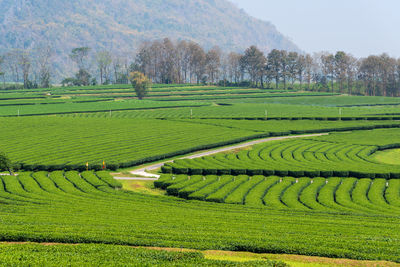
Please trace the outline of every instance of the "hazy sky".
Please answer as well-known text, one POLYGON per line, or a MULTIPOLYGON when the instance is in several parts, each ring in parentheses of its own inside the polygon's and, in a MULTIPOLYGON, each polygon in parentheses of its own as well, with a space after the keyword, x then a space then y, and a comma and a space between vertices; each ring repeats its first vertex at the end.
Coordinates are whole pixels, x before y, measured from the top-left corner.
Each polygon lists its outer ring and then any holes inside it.
POLYGON ((277 26, 278 30, 295 42, 303 51, 310 52, 343 50, 359 57, 386 52, 395 57, 400 57, 400 0, 230 0, 253 16, 271 22, 277 26))

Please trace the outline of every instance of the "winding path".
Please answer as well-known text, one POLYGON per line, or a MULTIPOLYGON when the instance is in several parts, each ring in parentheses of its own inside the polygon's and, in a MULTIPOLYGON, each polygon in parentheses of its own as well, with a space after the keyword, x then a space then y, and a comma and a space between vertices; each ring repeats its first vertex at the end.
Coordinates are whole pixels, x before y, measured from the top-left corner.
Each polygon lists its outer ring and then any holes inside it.
MULTIPOLYGON (((239 144, 221 148, 214 149, 207 151, 194 154, 189 156, 185 156, 178 159, 191 159, 198 158, 215 154, 243 148, 262 143, 281 140, 299 138, 313 137, 327 135, 330 133, 322 133, 320 134, 301 135, 291 136, 286 136, 265 138, 247 142, 239 144)), ((152 171, 160 168, 166 163, 174 162, 170 160, 150 165, 144 167, 130 172, 133 175, 138 177, 114 177, 115 179, 120 180, 140 180, 147 181, 152 180, 156 180, 161 176, 156 174, 148 173, 148 171, 152 171)))

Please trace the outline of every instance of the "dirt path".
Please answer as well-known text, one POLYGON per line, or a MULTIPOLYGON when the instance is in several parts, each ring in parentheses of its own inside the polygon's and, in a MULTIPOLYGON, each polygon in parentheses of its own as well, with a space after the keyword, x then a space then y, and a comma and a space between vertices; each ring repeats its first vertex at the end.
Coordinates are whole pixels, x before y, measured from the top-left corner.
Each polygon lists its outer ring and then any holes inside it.
MULTIPOLYGON (((299 135, 295 136, 291 136, 273 137, 261 139, 256 140, 243 143, 222 148, 217 149, 213 149, 208 151, 197 153, 192 155, 179 158, 180 159, 193 159, 202 157, 212 155, 219 153, 224 152, 235 150, 263 143, 282 140, 299 138, 314 137, 319 136, 328 135, 328 133, 323 133, 321 134, 299 135)), ((129 172, 134 176, 138 177, 114 177, 115 179, 120 180, 156 180, 161 176, 156 174, 148 173, 148 171, 153 171, 162 167, 166 163, 174 162, 172 160, 154 164, 129 172)))

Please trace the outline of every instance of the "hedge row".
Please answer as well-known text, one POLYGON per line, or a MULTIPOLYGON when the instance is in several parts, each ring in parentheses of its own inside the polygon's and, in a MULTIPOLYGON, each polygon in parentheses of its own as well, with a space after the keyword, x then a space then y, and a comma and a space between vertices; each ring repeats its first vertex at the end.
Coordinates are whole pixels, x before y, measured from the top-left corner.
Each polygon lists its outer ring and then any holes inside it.
MULTIPOLYGON (((262 133, 260 134, 254 135, 235 139, 216 143, 213 144, 203 145, 187 149, 179 150, 174 152, 153 156, 131 161, 119 163, 113 162, 106 162, 106 166, 108 170, 112 170, 114 171, 120 168, 127 168, 157 161, 177 156, 191 153, 197 151, 210 149, 224 146, 238 143, 255 139, 265 138, 271 135, 268 133, 262 133)), ((66 170, 66 171, 73 170, 79 171, 81 172, 86 170, 86 164, 65 164, 51 165, 33 164, 15 163, 14 166, 14 170, 37 171, 43 171, 66 170)), ((89 169, 97 171, 102 170, 102 165, 97 163, 93 164, 89 163, 89 169)))
MULTIPOLYGON (((107 169, 114 171, 121 168, 127 168, 153 162, 202 150, 206 150, 238 143, 251 140, 264 138, 278 136, 287 136, 293 134, 306 134, 330 132, 360 130, 369 130, 383 128, 399 128, 400 124, 393 124, 389 125, 379 125, 367 126, 326 129, 304 130, 300 130, 280 132, 268 132, 232 140, 215 143, 213 144, 203 145, 191 148, 145 158, 137 160, 119 163, 115 162, 106 162, 107 169)), ((14 166, 14 170, 37 171, 74 170, 82 172, 86 170, 86 164, 66 164, 52 165, 32 164, 16 163, 14 166)), ((102 164, 91 164, 89 161, 89 169, 92 170, 98 171, 102 170, 102 164)), ((389 148, 395 148, 399 146, 394 145, 389 148)), ((383 149, 387 149, 387 147, 382 148, 383 149)))
MULTIPOLYGON (((371 121, 378 120, 400 120, 400 116, 387 116, 383 117, 381 116, 371 117, 373 116, 365 117, 360 117, 362 116, 354 117, 350 117, 346 116, 348 117, 267 117, 269 118, 261 117, 225 117, 222 119, 239 120, 308 120, 329 121, 349 121, 366 120, 371 121)), ((202 119, 206 120, 215 119, 221 119, 221 117, 196 117, 196 119, 202 119)), ((391 115, 395 115, 393 114, 388 114, 391 115)))
POLYGON ((400 173, 376 173, 368 172, 346 171, 314 171, 316 170, 307 171, 276 170, 252 169, 208 169, 186 168, 182 168, 172 167, 167 165, 162 167, 162 173, 167 173, 193 175, 232 175, 236 176, 239 175, 243 175, 256 176, 254 175, 272 176, 287 177, 287 176, 299 178, 304 177, 316 178, 317 177, 323 177, 327 178, 332 177, 346 177, 365 178, 369 178, 400 179, 400 173))

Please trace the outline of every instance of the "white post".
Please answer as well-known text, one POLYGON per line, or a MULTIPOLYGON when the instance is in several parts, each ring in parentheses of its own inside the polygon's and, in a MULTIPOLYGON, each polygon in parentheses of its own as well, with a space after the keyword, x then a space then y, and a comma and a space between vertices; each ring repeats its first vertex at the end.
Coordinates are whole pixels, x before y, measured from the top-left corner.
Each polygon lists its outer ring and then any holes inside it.
POLYGON ((190 117, 192 120, 193 114, 193 109, 191 109, 190 112, 190 117))
POLYGON ((112 110, 110 108, 110 117, 112 117, 112 110))
POLYGON ((265 117, 267 121, 268 118, 268 110, 265 110, 265 117))
POLYGON ((18 118, 20 115, 20 109, 18 109, 18 118))

